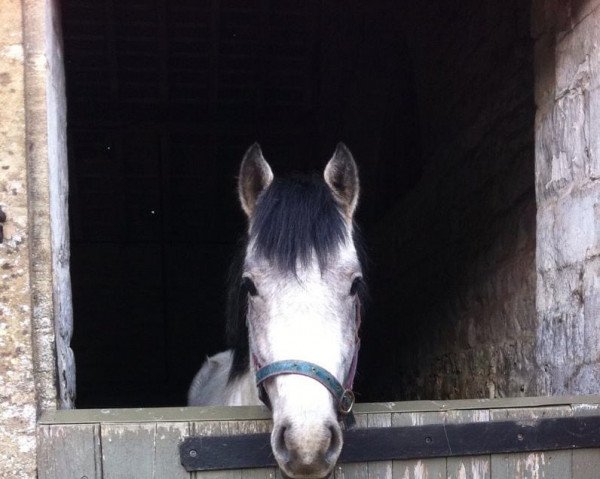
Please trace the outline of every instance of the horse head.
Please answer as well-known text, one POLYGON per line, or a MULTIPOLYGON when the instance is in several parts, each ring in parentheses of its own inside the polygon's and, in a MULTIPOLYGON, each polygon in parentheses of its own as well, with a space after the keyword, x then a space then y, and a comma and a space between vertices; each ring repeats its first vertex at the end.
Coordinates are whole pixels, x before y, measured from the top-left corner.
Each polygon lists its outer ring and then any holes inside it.
POLYGON ((245 355, 252 373, 259 373, 262 398, 272 409, 274 426, 270 440, 274 455, 283 472, 293 478, 324 477, 331 472, 341 451, 343 440, 339 419, 352 406, 353 396, 349 397, 356 364, 360 310, 360 293, 363 287, 362 270, 354 238, 353 218, 359 195, 358 169, 349 150, 341 143, 326 166, 322 177, 275 178, 257 143, 248 149, 241 164, 238 187, 241 205, 248 218, 248 237, 239 278, 239 293, 248 334, 245 355), (347 396, 342 397, 331 387, 332 383, 347 396))

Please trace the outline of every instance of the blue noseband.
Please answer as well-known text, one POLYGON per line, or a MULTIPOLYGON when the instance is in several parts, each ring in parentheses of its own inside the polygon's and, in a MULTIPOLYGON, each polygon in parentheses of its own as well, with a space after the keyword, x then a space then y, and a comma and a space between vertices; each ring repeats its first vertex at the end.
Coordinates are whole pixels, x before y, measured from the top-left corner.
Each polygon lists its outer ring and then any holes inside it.
POLYGON ((330 372, 316 364, 301 360, 283 360, 273 362, 262 367, 256 356, 252 352, 252 360, 256 370, 255 378, 260 400, 271 410, 271 404, 263 383, 267 379, 278 375, 291 374, 303 375, 319 382, 330 391, 336 401, 337 409, 347 430, 355 426, 355 420, 352 410, 355 401, 355 397, 352 388, 354 377, 356 371, 360 341, 358 334, 361 322, 360 304, 357 300, 355 317, 356 325, 354 354, 343 385, 330 372))
POLYGON ((338 412, 343 415, 350 415, 355 400, 353 392, 349 389, 344 388, 340 382, 329 372, 316 364, 305 361, 297 360, 283 360, 271 363, 259 369, 256 373, 256 383, 260 391, 261 400, 269 407, 268 398, 264 391, 263 382, 267 379, 278 375, 287 374, 293 374, 302 375, 313 379, 319 382, 329 390, 337 402, 338 412))

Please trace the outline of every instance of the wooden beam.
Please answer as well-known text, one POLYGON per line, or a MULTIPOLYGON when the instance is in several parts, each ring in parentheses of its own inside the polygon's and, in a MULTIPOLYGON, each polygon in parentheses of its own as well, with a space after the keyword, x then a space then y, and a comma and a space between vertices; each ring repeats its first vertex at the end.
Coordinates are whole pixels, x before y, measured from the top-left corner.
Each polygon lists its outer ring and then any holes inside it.
MULTIPOLYGON (((215 420, 249 420, 270 419, 270 413, 264 406, 227 407, 223 406, 206 407, 137 408, 125 409, 84 409, 68 411, 60 410, 43 412, 38 424, 136 422, 161 422, 215 420)), ((474 410, 500 408, 529 408, 549 406, 569 406, 588 405, 592 408, 597 408, 600 403, 600 395, 590 395, 586 396, 566 396, 467 400, 439 401, 415 401, 357 404, 354 408, 355 414, 394 413, 463 410, 474 410)))
MULTIPOLYGON (((355 429, 344 432, 344 445, 338 463, 369 462, 369 477, 387 477, 391 475, 392 461, 401 460, 508 454, 581 449, 600 447, 600 415, 583 417, 559 417, 539 419, 522 419, 514 421, 494 421, 395 427, 374 427, 355 429)), ((195 436, 184 439, 180 446, 181 463, 187 471, 201 471, 267 467, 274 467, 276 463, 271 450, 269 433, 219 436, 195 436)), ((370 415, 370 419, 389 420, 389 415, 370 415)), ((563 458, 569 462, 571 456, 569 451, 563 458)), ((518 456, 512 455, 511 460, 519 460, 518 456)), ((445 462, 440 469, 447 469, 445 462)))

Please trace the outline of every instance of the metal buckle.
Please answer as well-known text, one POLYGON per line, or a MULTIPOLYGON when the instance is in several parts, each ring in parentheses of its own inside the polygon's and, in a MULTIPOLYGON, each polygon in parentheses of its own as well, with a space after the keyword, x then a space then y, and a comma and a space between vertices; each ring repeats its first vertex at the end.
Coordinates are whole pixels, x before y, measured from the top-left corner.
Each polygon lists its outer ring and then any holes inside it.
POLYGON ((345 415, 349 414, 352 410, 355 400, 355 394, 349 389, 345 389, 340 399, 338 409, 341 414, 345 415))

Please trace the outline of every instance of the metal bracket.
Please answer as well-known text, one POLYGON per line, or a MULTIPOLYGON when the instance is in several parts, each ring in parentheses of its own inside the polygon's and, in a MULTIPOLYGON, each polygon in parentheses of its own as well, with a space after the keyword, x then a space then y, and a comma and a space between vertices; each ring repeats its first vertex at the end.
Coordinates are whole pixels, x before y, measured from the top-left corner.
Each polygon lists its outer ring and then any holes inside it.
MULTIPOLYGON (((345 432, 344 445, 338 462, 341 463, 475 455, 600 447, 600 416, 581 416, 517 421, 499 421, 382 428, 359 428, 345 432)), ((269 432, 234 436, 196 436, 185 438, 180 445, 181 463, 187 471, 199 471, 270 467, 277 466, 271 451, 269 432)))

